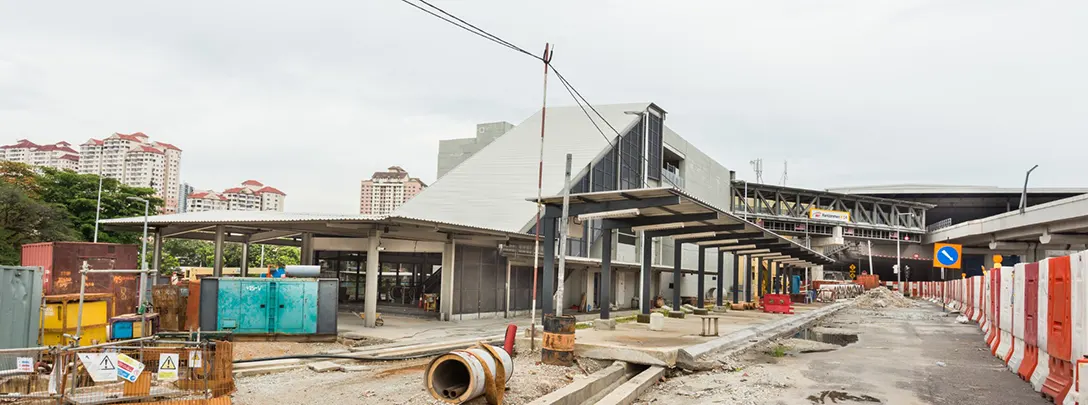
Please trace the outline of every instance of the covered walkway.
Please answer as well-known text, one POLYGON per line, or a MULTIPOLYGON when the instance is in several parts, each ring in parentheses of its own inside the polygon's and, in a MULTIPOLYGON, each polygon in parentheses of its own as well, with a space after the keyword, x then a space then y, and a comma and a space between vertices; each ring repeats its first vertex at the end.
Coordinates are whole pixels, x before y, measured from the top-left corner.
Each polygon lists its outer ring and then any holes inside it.
MULTIPOLYGON (((771 279, 771 273, 790 274, 804 268, 833 263, 832 259, 722 209, 713 206, 673 188, 644 189, 573 194, 569 196, 568 218, 562 218, 563 196, 544 197, 543 244, 543 295, 550 298, 555 292, 555 245, 558 223, 564 220, 588 226, 599 231, 602 239, 601 274, 600 302, 609 302, 613 253, 612 230, 628 229, 641 233, 639 242, 640 262, 640 307, 642 313, 649 314, 651 307, 651 286, 653 274, 652 242, 654 238, 672 237, 676 243, 673 272, 681 273, 681 244, 698 245, 698 298, 705 292, 705 256, 708 249, 719 256, 719 275, 725 275, 723 256, 728 254, 741 258, 734 261, 732 294, 733 302, 739 302, 741 262, 745 262, 745 301, 751 301, 753 275, 757 275, 763 292, 785 284, 771 279), (753 267, 758 267, 757 274, 753 274, 753 267)), ((546 315, 555 311, 553 300, 543 300, 543 310, 546 315)), ((717 291, 725 292, 724 277, 717 277, 717 291)), ((674 288, 673 303, 681 303, 680 288, 674 288)), ((609 319, 609 307, 602 304, 601 319, 609 319)), ((717 294, 716 305, 723 305, 724 294, 717 294)))

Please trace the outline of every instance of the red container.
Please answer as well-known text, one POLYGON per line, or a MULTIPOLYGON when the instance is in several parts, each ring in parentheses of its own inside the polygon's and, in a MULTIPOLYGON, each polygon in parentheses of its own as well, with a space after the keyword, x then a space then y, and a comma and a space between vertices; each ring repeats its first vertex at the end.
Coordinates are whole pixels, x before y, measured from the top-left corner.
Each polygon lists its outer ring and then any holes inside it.
MULTIPOLYGON (((27 244, 22 246, 22 266, 43 266, 43 294, 48 295, 78 294, 80 290, 80 270, 85 260, 91 270, 112 269, 138 269, 139 248, 135 245, 76 242, 47 242, 45 243, 27 244)), ((136 312, 139 295, 139 274, 90 274, 87 276, 86 293, 103 293, 114 294, 109 317, 136 312)))

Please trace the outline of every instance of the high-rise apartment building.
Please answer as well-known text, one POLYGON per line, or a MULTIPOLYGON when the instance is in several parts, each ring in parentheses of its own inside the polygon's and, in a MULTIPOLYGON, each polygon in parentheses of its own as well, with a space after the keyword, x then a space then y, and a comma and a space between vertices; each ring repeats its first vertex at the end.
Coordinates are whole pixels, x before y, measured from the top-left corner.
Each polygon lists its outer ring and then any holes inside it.
POLYGON ((39 145, 24 139, 20 139, 14 144, 0 146, 0 160, 19 162, 35 166, 50 167, 62 170, 78 170, 80 158, 80 153, 72 148, 70 143, 63 141, 47 145, 39 145))
POLYGON ((174 213, 178 211, 179 195, 179 181, 181 149, 171 144, 162 142, 151 142, 146 134, 139 132, 131 134, 116 133, 105 139, 91 139, 81 145, 79 173, 96 174, 115 179, 129 186, 151 188, 155 190, 155 195, 165 201, 163 213, 174 213))
POLYGON ((187 206, 188 196, 196 191, 194 187, 187 183, 183 183, 179 186, 178 201, 178 213, 187 212, 187 206))
POLYGON ((284 208, 285 193, 276 188, 267 186, 256 180, 247 180, 238 187, 229 188, 220 193, 208 190, 193 192, 186 196, 186 203, 185 212, 194 212, 216 210, 249 211, 277 211, 282 212, 284 208))
POLYGON ((407 171, 398 166, 392 166, 386 171, 375 172, 370 179, 361 181, 360 213, 372 215, 388 215, 428 186, 418 178, 410 177, 407 171))
POLYGON ((478 151, 482 149, 512 129, 514 125, 508 122, 493 122, 477 124, 476 137, 444 140, 440 140, 437 167, 437 178, 439 179, 452 169, 466 160, 478 151))

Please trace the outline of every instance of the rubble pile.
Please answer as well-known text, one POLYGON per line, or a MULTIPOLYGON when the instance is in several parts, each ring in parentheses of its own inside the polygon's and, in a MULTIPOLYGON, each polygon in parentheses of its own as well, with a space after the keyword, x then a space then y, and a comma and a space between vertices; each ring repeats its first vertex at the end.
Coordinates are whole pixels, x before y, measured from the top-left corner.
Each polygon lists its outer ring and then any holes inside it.
POLYGON ((876 309, 892 307, 893 308, 908 308, 918 306, 915 302, 899 293, 890 290, 883 286, 870 290, 856 299, 856 303, 858 307, 868 309, 876 309))

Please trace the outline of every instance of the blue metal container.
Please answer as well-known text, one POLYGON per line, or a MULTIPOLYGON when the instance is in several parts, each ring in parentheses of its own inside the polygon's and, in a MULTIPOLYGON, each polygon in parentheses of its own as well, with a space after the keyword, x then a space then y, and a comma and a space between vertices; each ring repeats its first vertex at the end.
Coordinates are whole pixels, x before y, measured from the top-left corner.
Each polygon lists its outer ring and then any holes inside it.
POLYGON ((797 275, 793 275, 791 281, 790 286, 791 294, 800 294, 801 277, 797 275))
MULTIPOLYGON (((202 280, 201 311, 201 327, 206 328, 213 325, 216 330, 232 331, 238 334, 314 334, 331 332, 318 327, 319 319, 319 283, 327 280, 276 278, 220 278, 202 280), (214 306, 215 319, 205 318, 206 308, 210 309, 214 306), (215 294, 204 294, 214 290, 215 294)), ((330 307, 334 315, 337 304, 335 300, 320 306, 328 313, 330 307)), ((335 323, 333 323, 331 333, 335 333, 335 323)))

